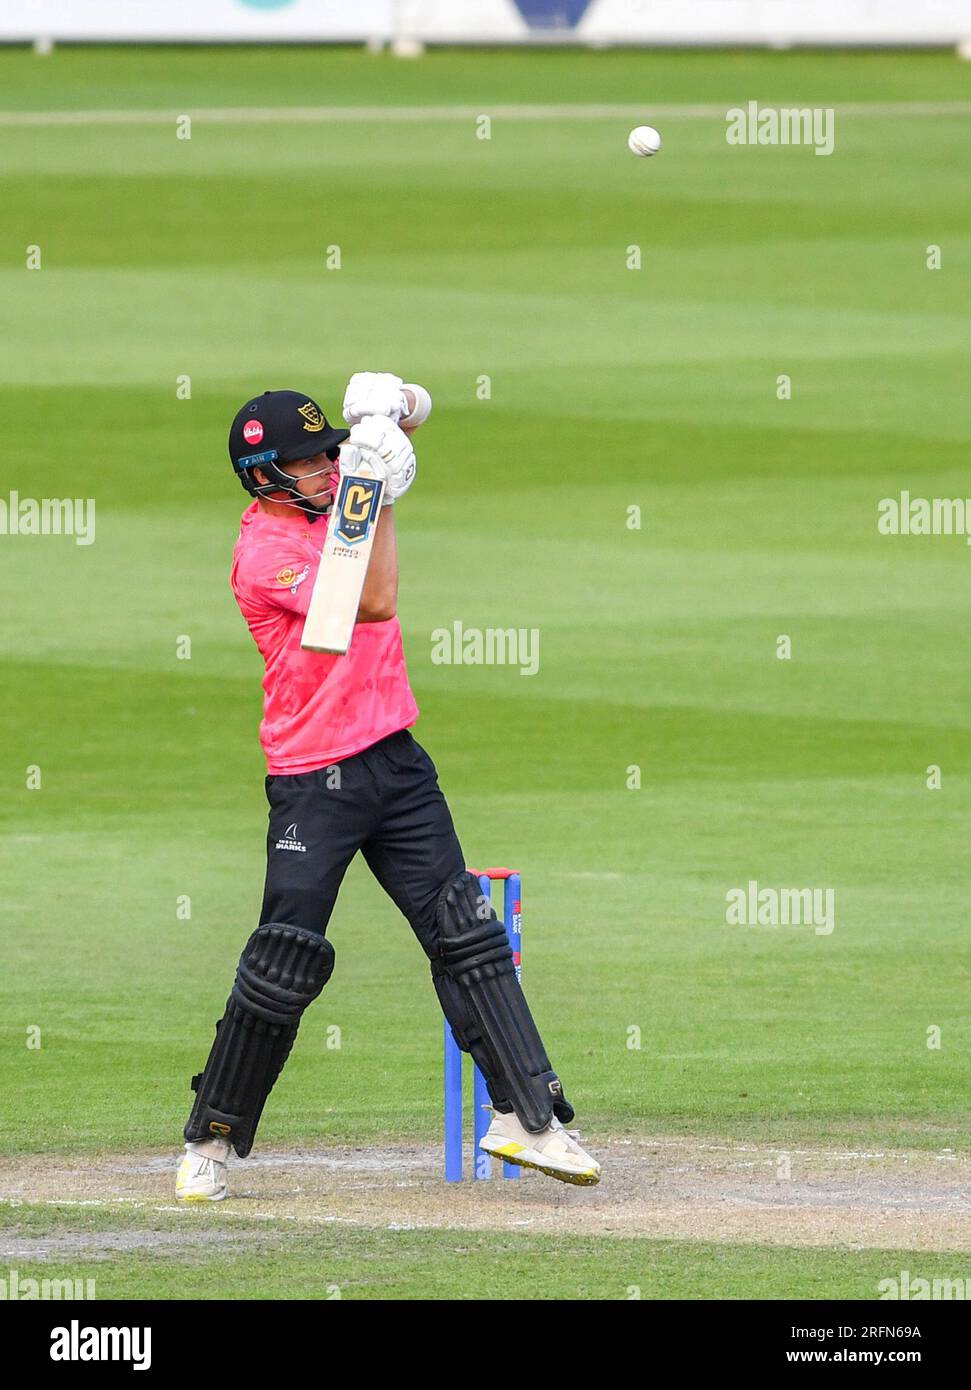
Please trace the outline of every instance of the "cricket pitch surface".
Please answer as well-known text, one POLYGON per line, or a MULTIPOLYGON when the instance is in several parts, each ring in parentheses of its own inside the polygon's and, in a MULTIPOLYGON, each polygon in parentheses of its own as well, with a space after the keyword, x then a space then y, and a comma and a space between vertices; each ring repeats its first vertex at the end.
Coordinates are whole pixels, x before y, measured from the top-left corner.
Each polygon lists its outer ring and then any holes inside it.
MULTIPOLYGON (((440 1145, 264 1151, 230 1165, 231 1200, 217 1205, 228 1226, 271 1219, 394 1229, 455 1229, 682 1239, 714 1242, 971 1252, 971 1156, 949 1150, 856 1151, 829 1146, 781 1148, 775 1146, 665 1137, 627 1139, 594 1145, 605 1171, 599 1187, 578 1189, 527 1171, 514 1183, 497 1175, 489 1182, 444 1183, 440 1145)), ((175 1210, 174 1175, 181 1149, 172 1151, 74 1156, 45 1155, 40 1163, 26 1157, 0 1159, 0 1200, 59 1205, 123 1203, 154 1211, 175 1210)))

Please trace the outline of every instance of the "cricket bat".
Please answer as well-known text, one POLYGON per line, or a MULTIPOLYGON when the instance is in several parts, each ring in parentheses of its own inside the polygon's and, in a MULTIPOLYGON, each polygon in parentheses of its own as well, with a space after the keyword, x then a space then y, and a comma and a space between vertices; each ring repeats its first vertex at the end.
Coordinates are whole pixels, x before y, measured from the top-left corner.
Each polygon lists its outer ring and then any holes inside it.
POLYGON ((341 477, 302 634, 301 648, 312 651, 345 654, 350 646, 370 559, 385 486, 383 481, 373 477, 366 461, 355 446, 344 443, 341 447, 341 477))
MULTIPOLYGON (((331 517, 301 639, 302 649, 344 655, 350 646, 373 546, 375 530, 382 503, 385 484, 374 477, 360 449, 346 441, 341 447, 341 481, 331 517)), ((410 414, 400 421, 401 428, 410 435, 425 421, 432 408, 432 399, 424 387, 408 383, 402 388, 410 414)))

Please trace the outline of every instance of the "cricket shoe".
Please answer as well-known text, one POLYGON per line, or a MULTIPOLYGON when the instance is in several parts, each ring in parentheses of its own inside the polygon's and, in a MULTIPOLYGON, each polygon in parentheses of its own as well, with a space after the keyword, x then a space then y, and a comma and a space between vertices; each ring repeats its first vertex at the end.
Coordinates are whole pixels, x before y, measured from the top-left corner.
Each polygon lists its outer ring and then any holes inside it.
POLYGON ((184 1157, 179 1168, 176 1180, 176 1199, 187 1202, 219 1201, 227 1196, 227 1168, 230 1146, 228 1141, 216 1138, 186 1144, 184 1157))
POLYGON ((513 1165, 535 1169, 563 1182, 578 1185, 594 1185, 600 1181, 601 1165, 583 1150, 574 1133, 569 1131, 554 1117, 548 1127, 539 1133, 531 1133, 523 1127, 514 1113, 505 1114, 494 1111, 488 1131, 479 1142, 480 1149, 513 1165))

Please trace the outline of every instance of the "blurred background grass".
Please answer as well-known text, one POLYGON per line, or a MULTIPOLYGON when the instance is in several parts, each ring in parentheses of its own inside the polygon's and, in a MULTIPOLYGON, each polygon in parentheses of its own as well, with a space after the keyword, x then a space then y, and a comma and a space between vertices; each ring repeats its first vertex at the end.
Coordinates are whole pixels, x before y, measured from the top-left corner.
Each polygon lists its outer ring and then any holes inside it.
MULTIPOLYGON (((189 1093, 259 906, 264 834, 258 657, 227 589, 229 558, 244 497, 230 473, 224 438, 237 404, 269 386, 307 390, 334 413, 351 370, 393 369, 430 386, 437 409, 420 438, 420 480, 401 510, 401 615, 421 722, 471 861, 515 862, 524 874, 525 986, 585 1129, 961 1144, 967 1120, 968 555, 962 538, 881 538, 876 503, 886 495, 962 496, 967 489, 970 184, 966 118, 837 114, 837 152, 727 146, 722 118, 658 117, 665 148, 649 163, 627 153, 629 118, 493 120, 491 141, 476 140, 473 119, 208 124, 202 107, 259 105, 581 102, 678 103, 942 101, 967 96, 967 67, 944 55, 432 52, 415 64, 344 50, 58 50, 48 59, 0 50, 7 109, 152 108, 173 113, 161 124, 1 126, 0 390, 4 495, 94 497, 98 539, 0 537, 2 700, 0 1146, 10 1151, 178 1142, 189 1093), (746 881, 837 889, 837 930, 728 928, 724 893, 746 881), (467 627, 537 628, 541 670, 432 664, 431 631, 459 620, 467 627), (175 114, 196 112, 190 141, 176 140, 175 114), (943 766, 943 790, 925 789, 928 764, 943 766), (927 245, 943 246, 943 270, 926 269, 927 245), (25 270, 26 246, 41 246, 43 270, 25 270), (775 659, 781 633, 792 637, 792 661, 775 659), (176 920, 178 895, 191 897, 192 921, 176 920), (179 636, 192 637, 192 661, 175 659, 179 636), (927 1027, 943 1028, 941 1050, 927 1050, 927 1027)), ((265 1141, 411 1139, 439 1132, 440 1022, 424 959, 393 908, 355 864, 330 928, 339 964, 266 1111, 265 1141)))

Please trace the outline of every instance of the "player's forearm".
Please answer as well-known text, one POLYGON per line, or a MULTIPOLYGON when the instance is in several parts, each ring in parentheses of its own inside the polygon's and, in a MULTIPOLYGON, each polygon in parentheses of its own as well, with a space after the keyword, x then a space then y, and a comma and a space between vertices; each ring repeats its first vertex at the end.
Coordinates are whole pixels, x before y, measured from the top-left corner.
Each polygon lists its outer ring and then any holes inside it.
POLYGON ((381 511, 376 525, 374 546, 357 616, 357 622, 364 623, 387 621, 396 615, 398 586, 398 561, 396 535, 393 506, 385 506, 381 511))

